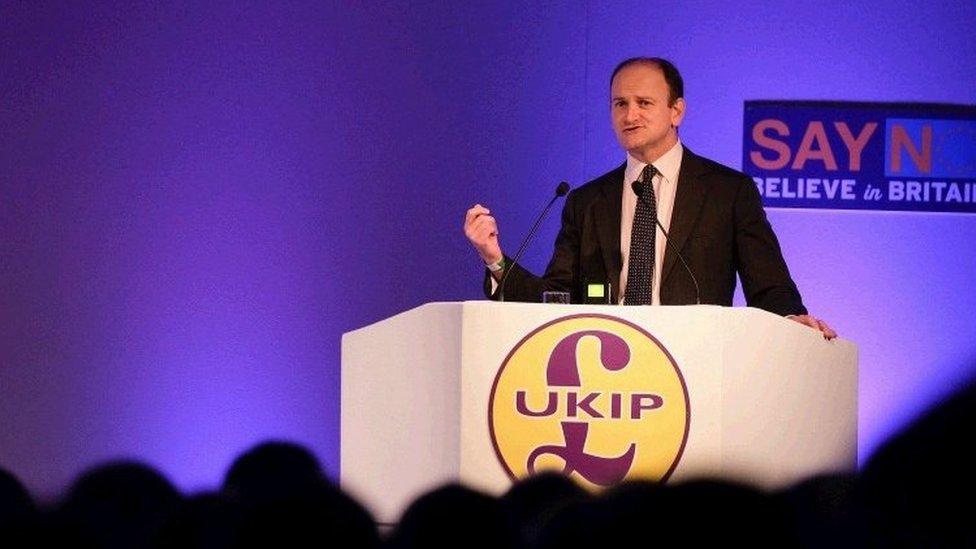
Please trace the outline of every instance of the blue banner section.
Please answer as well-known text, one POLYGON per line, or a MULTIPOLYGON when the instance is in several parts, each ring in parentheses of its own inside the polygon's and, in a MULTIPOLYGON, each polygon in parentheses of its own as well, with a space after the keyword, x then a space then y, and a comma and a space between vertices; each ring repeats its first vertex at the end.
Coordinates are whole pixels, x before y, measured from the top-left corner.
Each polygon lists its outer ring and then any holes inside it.
POLYGON ((746 101, 744 121, 743 171, 753 178, 767 207, 950 212, 976 213, 976 106, 889 103, 746 101))
POLYGON ((969 178, 973 179, 976 172, 976 120, 950 120, 889 118, 886 122, 886 143, 891 144, 885 156, 885 176, 896 178, 911 177, 969 178))

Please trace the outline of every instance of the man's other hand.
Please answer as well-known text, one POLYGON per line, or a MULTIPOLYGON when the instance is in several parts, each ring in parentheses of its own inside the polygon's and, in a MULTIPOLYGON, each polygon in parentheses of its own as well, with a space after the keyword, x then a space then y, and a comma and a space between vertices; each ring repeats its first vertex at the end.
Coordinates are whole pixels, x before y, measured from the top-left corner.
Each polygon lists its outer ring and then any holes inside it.
POLYGON ((837 337, 837 333, 825 322, 809 315, 789 315, 787 318, 815 329, 823 333, 824 338, 829 340, 837 337))

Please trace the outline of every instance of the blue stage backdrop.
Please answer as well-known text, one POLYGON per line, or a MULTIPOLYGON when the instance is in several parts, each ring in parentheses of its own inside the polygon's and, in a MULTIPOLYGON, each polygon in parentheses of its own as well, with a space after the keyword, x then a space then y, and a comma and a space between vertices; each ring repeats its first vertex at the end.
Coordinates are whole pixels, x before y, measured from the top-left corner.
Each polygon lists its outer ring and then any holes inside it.
MULTIPOLYGON (((478 201, 491 207, 499 219, 503 244, 512 251, 560 179, 579 184, 623 162, 609 125, 608 80, 612 67, 626 56, 659 55, 672 59, 685 75, 688 112, 680 137, 694 151, 740 169, 745 100, 972 103, 976 97, 976 50, 971 46, 976 7, 972 2, 942 3, 919 13, 917 3, 828 1, 800 7, 774 2, 596 2, 554 3, 346 2, 264 3, 0 2, 0 462, 42 495, 55 495, 85 467, 113 457, 133 457, 158 466, 183 489, 213 488, 234 456, 262 438, 290 439, 311 446, 334 476, 339 468, 339 344, 341 333, 430 301, 479 299, 481 267, 461 232, 463 211, 478 201)), ((808 306, 861 346, 860 451, 862 462, 884 438, 973 374, 976 297, 969 284, 976 267, 976 214, 771 209, 769 215, 808 306)), ((558 223, 551 217, 524 263, 543 269, 558 223)))

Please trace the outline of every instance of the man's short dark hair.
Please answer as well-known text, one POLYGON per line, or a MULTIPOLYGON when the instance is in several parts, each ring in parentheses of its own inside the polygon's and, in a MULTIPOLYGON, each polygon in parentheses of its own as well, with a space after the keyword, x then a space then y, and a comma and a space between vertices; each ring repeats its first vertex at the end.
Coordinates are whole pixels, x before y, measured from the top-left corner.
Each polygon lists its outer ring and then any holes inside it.
POLYGON ((683 98, 684 94, 683 88, 683 80, 677 68, 671 62, 666 59, 657 57, 634 57, 625 60, 616 66, 611 75, 611 85, 616 75, 623 69, 632 65, 646 65, 658 67, 662 72, 665 80, 669 88, 669 106, 673 106, 677 99, 683 98))

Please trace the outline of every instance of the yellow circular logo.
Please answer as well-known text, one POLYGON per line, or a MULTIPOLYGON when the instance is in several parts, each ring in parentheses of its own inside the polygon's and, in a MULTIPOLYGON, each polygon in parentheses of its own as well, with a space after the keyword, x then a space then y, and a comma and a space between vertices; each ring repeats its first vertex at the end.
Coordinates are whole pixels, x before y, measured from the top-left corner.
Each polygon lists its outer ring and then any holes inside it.
POLYGON ((667 350, 650 334, 632 323, 611 316, 591 314, 563 317, 537 328, 516 345, 503 362, 494 381, 489 402, 489 427, 497 456, 511 478, 516 479, 545 470, 557 470, 593 487, 611 486, 626 479, 666 480, 678 464, 688 436, 690 410, 687 388, 679 368, 667 350))

